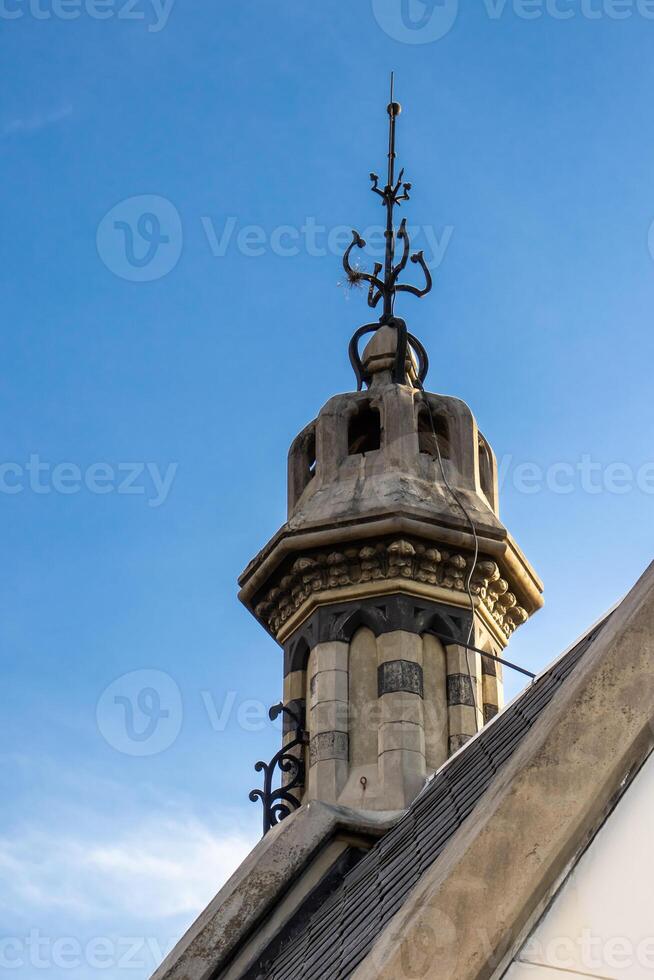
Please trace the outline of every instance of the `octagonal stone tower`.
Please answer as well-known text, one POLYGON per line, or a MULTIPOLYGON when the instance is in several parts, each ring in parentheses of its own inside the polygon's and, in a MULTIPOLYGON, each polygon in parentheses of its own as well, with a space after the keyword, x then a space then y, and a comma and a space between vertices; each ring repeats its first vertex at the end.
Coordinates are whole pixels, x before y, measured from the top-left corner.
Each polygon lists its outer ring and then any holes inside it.
POLYGON ((542 605, 540 581, 499 518, 497 468, 494 454, 468 407, 458 399, 422 391, 410 345, 407 349, 404 384, 393 380, 400 332, 388 323, 376 330, 361 359, 367 390, 334 396, 291 444, 288 468, 288 520, 242 573, 240 599, 284 649, 284 701, 301 710, 308 736, 301 801, 315 800, 370 810, 392 810, 406 808, 424 786, 426 778, 498 711, 502 704, 502 666, 477 651, 500 655, 515 630, 542 605))

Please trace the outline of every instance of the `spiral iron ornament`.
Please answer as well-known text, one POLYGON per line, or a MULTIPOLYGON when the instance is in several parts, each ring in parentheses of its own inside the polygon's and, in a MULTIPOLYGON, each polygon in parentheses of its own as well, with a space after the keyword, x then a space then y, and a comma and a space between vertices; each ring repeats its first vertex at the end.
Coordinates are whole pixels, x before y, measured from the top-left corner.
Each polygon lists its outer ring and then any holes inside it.
POLYGON ((282 714, 286 715, 294 724, 294 736, 292 740, 284 744, 268 764, 259 760, 255 765, 255 771, 264 773, 264 789, 254 789, 248 794, 251 802, 261 801, 263 805, 263 832, 264 836, 275 826, 302 805, 293 791, 304 785, 305 775, 304 748, 309 740, 299 713, 293 708, 280 702, 269 709, 270 720, 274 721, 282 714), (277 769, 286 780, 280 788, 273 790, 273 783, 277 769), (298 755, 292 753, 298 747, 302 750, 298 755))

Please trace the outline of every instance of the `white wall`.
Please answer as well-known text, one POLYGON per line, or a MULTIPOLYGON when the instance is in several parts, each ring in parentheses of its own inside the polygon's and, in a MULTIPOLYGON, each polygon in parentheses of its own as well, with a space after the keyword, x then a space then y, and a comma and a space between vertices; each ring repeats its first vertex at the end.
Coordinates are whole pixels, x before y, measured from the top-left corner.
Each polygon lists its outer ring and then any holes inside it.
POLYGON ((571 872, 554 901, 505 975, 506 980, 571 980, 578 977, 617 980, 654 980, 654 757, 650 757, 586 852, 571 872))

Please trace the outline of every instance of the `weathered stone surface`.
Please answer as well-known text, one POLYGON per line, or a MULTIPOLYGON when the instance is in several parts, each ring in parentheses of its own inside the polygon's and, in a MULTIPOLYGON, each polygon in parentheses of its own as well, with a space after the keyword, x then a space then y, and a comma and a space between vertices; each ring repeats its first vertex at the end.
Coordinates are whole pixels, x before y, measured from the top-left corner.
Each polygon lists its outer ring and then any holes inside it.
POLYGON ((449 754, 452 755, 457 752, 469 741, 473 734, 459 734, 457 735, 450 736, 449 741, 449 754))
POLYGON ((348 733, 341 731, 328 731, 321 732, 311 737, 310 748, 310 763, 312 766, 319 762, 333 759, 340 760, 348 760, 349 742, 348 733))
POLYGON ((379 735, 379 744, 383 751, 405 750, 418 753, 425 757, 425 734, 423 725, 413 722, 400 721, 383 723, 380 728, 379 735))
MULTIPOLYGON (((395 631, 383 633, 379 635, 377 644, 378 660, 380 664, 386 661, 402 661, 411 662, 422 666, 423 660, 423 641, 419 631, 398 627, 395 631)), ((420 614, 414 605, 412 619, 420 619, 420 614)))
POLYGON ((371 808, 407 806, 421 790, 428 774, 444 761, 449 746, 483 724, 483 705, 495 703, 494 690, 483 686, 481 662, 459 646, 470 641, 501 651, 517 627, 542 605, 542 585, 499 518, 497 464, 468 406, 458 399, 427 393, 411 384, 393 384, 388 371, 398 334, 384 327, 373 336, 365 353, 370 389, 333 397, 293 443, 289 455, 289 502, 287 522, 242 573, 240 599, 284 649, 284 674, 293 677, 288 689, 304 689, 309 740, 303 801, 316 797, 329 802, 364 802, 371 808), (463 692, 463 678, 451 678, 449 709, 446 674, 464 674, 471 670, 475 692, 463 692), (352 650, 367 650, 372 662, 352 664, 352 650), (429 634, 432 662, 423 664, 429 634), (363 630, 373 635, 358 645, 357 633, 363 630), (453 656, 471 665, 451 667, 453 656))
POLYGON ((429 980, 489 980, 503 975, 506 966, 548 901, 570 863, 582 852, 627 784, 654 746, 654 564, 612 616, 577 667, 538 718, 516 752, 497 775, 480 803, 410 894, 400 912, 390 920, 372 950, 353 975, 353 980, 394 980, 405 975, 402 957, 427 936, 436 937, 437 954, 426 960, 421 976, 429 980))
POLYGON ((487 723, 494 717, 498 714, 498 706, 495 704, 484 703, 483 707, 484 715, 484 722, 487 723))
POLYGON ((475 707, 475 702, 471 678, 468 674, 458 673, 447 675, 447 697, 449 705, 465 705, 475 707))
POLYGON ((378 697, 397 692, 404 692, 416 694, 422 698, 424 694, 423 668, 419 663, 403 660, 393 660, 380 664, 378 668, 378 697))
POLYGON ((308 728, 312 737, 324 733, 340 732, 347 733, 349 728, 349 703, 346 699, 336 701, 328 701, 319 703, 311 709, 308 719, 308 728))
POLYGON ((407 749, 396 749, 390 748, 382 751, 379 757, 379 764, 384 790, 384 798, 389 806, 395 808, 405 807, 408 801, 413 801, 424 786, 426 778, 426 768, 424 750, 418 751, 407 749))
POLYGON ((426 393, 408 386, 377 382, 372 390, 333 397, 292 445, 289 455, 289 520, 240 576, 241 599, 273 636, 285 638, 321 601, 336 602, 340 591, 392 580, 462 593, 472 565, 475 541, 468 521, 446 484, 445 476, 474 522, 481 551, 471 581, 473 592, 507 637, 542 604, 540 581, 498 518, 496 461, 469 408, 458 399, 426 393), (379 419, 374 450, 362 451, 350 442, 350 423, 366 412, 379 419), (442 457, 437 458, 433 435, 423 422, 432 413, 442 457))
MULTIPOLYGON (((466 552, 432 548, 414 535, 404 538, 384 537, 378 540, 354 539, 342 551, 335 551, 333 546, 320 550, 307 551, 301 559, 283 561, 262 593, 257 595, 253 609, 255 615, 281 643, 294 632, 295 624, 303 622, 318 603, 359 595, 363 598, 388 588, 387 583, 439 600, 452 593, 451 601, 458 604, 457 593, 467 595, 467 586, 470 579, 471 592, 505 640, 528 618, 529 612, 521 604, 513 590, 518 588, 516 579, 512 584, 509 570, 502 571, 499 564, 486 558, 478 559, 473 570, 474 556, 466 552)), ((540 600, 534 605, 533 596, 528 602, 532 611, 540 605, 540 600)))
POLYGON ((312 676, 310 682, 310 702, 312 707, 324 701, 348 701, 348 672, 344 670, 330 670, 328 671, 320 671, 312 676))

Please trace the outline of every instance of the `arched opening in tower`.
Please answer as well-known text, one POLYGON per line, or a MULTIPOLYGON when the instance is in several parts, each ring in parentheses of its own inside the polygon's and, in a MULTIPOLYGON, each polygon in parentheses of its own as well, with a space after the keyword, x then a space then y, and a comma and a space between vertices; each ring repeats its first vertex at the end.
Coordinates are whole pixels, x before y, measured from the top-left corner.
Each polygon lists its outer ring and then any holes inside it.
POLYGON ((363 454, 381 449, 381 420, 379 410, 368 403, 364 403, 349 421, 348 430, 348 455, 354 455, 363 454))
POLYGON ((481 488, 488 501, 492 503, 494 482, 493 475, 493 466, 489 447, 485 440, 480 435, 478 445, 480 482, 481 488))
POLYGON ((448 421, 443 416, 431 413, 431 422, 428 409, 424 406, 419 413, 418 424, 419 452, 438 459, 438 449, 443 459, 451 459, 451 450, 448 421))

